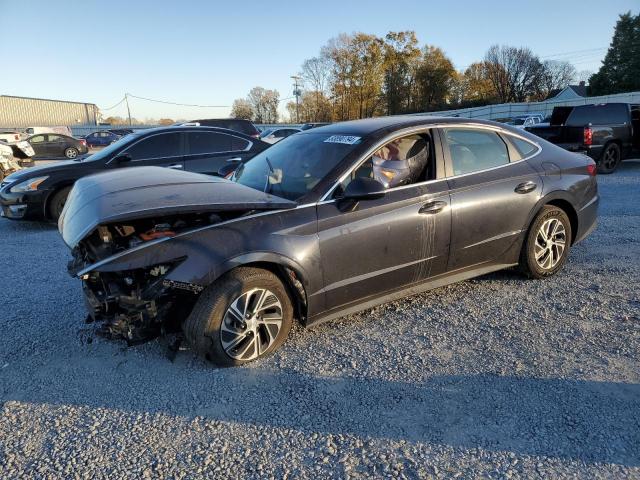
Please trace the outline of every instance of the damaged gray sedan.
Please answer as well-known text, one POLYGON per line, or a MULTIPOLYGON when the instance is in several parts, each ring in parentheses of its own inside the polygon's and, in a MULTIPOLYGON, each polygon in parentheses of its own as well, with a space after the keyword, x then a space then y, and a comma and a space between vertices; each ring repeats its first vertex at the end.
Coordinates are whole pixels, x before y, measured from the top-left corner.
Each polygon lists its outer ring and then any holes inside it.
POLYGON ((568 152, 527 133, 497 123, 444 118, 388 117, 330 125, 293 135, 240 165, 229 180, 156 167, 116 170, 81 179, 75 184, 59 221, 59 228, 73 255, 68 271, 82 280, 90 320, 99 322, 101 334, 137 344, 171 332, 183 335, 196 351, 218 365, 237 365, 274 352, 286 340, 294 318, 308 326, 436 287, 514 266, 530 278, 543 278, 557 273, 566 262, 571 246, 585 238, 596 225, 598 197, 594 162, 587 157, 568 152))

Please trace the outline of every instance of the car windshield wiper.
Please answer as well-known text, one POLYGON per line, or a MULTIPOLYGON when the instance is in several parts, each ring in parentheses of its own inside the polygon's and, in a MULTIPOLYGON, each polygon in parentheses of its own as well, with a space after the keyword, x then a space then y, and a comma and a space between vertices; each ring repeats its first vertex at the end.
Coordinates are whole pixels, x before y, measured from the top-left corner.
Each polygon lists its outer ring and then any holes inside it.
POLYGON ((275 171, 267 155, 265 158, 267 164, 269 168, 270 174, 268 175, 267 176, 263 190, 264 193, 270 193, 271 191, 271 185, 272 185, 269 181, 270 177, 273 176, 275 177, 275 171))

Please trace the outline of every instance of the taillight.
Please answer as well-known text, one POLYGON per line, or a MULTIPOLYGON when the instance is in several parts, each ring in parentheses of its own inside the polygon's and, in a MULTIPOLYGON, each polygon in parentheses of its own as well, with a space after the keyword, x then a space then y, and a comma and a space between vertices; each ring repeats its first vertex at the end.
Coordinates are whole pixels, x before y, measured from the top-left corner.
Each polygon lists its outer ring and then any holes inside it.
POLYGON ((593 163, 591 163, 587 165, 587 171, 589 175, 593 177, 596 176, 597 170, 597 166, 593 163))
POLYGON ((86 147, 87 145, 86 140, 84 139, 80 139, 80 141, 82 144, 82 145, 86 147))
POLYGON ((586 146, 592 145, 593 137, 592 127, 585 127, 584 130, 584 145, 588 145, 586 146))
POLYGON ((20 136, 16 134, 15 136, 14 134, 14 138, 17 142, 20 138, 20 136))

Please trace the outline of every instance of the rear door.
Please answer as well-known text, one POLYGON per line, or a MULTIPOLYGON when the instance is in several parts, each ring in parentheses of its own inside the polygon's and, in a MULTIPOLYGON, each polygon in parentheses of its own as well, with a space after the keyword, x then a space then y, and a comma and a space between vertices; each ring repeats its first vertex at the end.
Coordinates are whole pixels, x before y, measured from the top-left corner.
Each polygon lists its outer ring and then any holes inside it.
POLYGON ((529 147, 525 155, 520 154, 509 139, 518 137, 500 135, 497 131, 487 128, 465 126, 441 129, 451 200, 451 251, 448 264, 449 271, 489 262, 500 262, 520 238, 529 214, 541 196, 542 181, 537 172, 522 158, 537 153, 538 147, 523 140, 529 147))
POLYGON ((131 157, 131 162, 121 164, 121 166, 158 166, 171 168, 180 170, 184 168, 184 163, 183 159, 184 153, 183 134, 180 132, 166 132, 151 135, 143 138, 126 149, 121 153, 128 153, 131 157))
POLYGON ((59 157, 64 156, 64 151, 66 147, 66 139, 62 135, 54 134, 48 134, 47 136, 46 149, 49 156, 54 157, 59 157))
POLYGON ((35 157, 43 157, 48 155, 47 150, 47 140, 46 135, 42 134, 38 134, 40 135, 35 135, 29 139, 29 143, 30 143, 35 153, 35 157))
POLYGON ((212 175, 216 175, 220 168, 230 162, 244 161, 254 155, 251 151, 252 142, 244 138, 223 132, 209 131, 189 131, 185 133, 186 139, 186 154, 184 160, 184 168, 190 171, 212 175))

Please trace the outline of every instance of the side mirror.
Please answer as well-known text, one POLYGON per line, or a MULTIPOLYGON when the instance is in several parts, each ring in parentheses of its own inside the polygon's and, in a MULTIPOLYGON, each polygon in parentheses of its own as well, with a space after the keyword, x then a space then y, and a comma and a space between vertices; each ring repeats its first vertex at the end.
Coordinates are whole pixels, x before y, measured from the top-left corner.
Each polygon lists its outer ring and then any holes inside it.
POLYGON ((363 177, 352 180, 347 186, 343 194, 336 198, 336 206, 342 213, 347 212, 354 211, 357 207, 360 200, 370 200, 384 197, 385 193, 385 189, 383 185, 376 180, 363 177))
POLYGON ((130 162, 132 159, 129 153, 122 153, 113 158, 109 163, 114 165, 118 165, 124 163, 130 162))
POLYGON ((225 164, 217 171, 217 175, 221 177, 226 178, 229 176, 237 169, 241 162, 237 161, 233 161, 235 162, 229 162, 225 164))
POLYGON ((383 184, 374 179, 363 177, 358 177, 350 182, 345 189, 344 193, 338 198, 342 200, 369 200, 381 198, 385 196, 385 188, 383 184))

